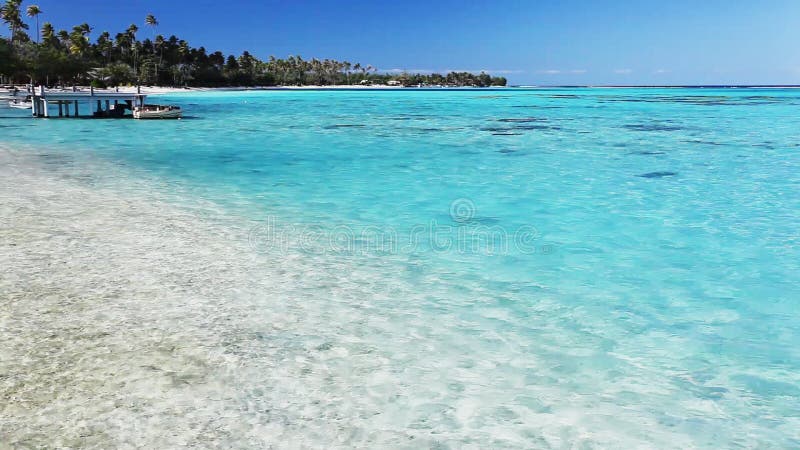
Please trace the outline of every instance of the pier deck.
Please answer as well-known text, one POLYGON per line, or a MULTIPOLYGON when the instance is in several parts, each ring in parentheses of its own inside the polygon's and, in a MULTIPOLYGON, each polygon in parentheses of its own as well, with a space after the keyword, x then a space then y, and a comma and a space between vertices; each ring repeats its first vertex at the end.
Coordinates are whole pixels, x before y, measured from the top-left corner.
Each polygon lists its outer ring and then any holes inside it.
POLYGON ((132 110, 136 107, 145 105, 146 95, 141 93, 97 92, 91 88, 89 92, 83 91, 48 91, 44 86, 38 86, 33 91, 31 98, 33 104, 32 113, 33 117, 123 117, 125 110, 132 110))

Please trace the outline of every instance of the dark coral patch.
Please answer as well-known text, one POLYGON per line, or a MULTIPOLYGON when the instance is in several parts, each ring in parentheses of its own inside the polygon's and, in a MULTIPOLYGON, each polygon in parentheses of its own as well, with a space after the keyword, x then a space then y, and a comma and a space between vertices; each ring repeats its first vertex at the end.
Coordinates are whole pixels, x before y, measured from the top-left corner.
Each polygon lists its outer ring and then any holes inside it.
POLYGON ((674 176, 678 174, 676 172, 662 171, 658 171, 656 172, 652 172, 639 175, 638 176, 638 177, 649 178, 661 178, 665 177, 674 176))
POLYGON ((652 123, 654 124, 632 124, 624 125, 624 128, 634 131, 643 131, 647 132, 652 131, 678 131, 684 129, 678 126, 665 124, 652 123))

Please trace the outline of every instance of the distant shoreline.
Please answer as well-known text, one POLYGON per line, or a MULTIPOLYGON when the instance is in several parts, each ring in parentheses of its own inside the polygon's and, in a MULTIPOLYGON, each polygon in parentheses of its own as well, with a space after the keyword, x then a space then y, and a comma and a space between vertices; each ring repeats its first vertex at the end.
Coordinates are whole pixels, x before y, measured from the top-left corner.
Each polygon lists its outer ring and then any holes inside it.
MULTIPOLYGON (((660 85, 548 85, 520 85, 481 87, 459 86, 410 86, 406 87, 400 86, 376 85, 369 86, 351 85, 323 86, 310 85, 306 86, 277 86, 201 87, 179 88, 155 87, 142 87, 142 92, 155 93, 163 91, 167 92, 240 91, 259 91, 282 90, 297 91, 310 90, 314 91, 321 90, 339 91, 344 90, 393 90, 444 91, 470 91, 475 90, 486 91, 518 89, 793 89, 800 88, 800 85, 660 85)), ((120 88, 121 92, 136 89, 131 87, 120 88)))
MULTIPOLYGON (((411 86, 407 87, 399 86, 377 85, 367 86, 353 85, 321 86, 310 85, 306 86, 298 86, 210 87, 173 88, 161 87, 142 87, 142 92, 150 94, 192 92, 258 91, 401 91, 405 90, 420 91, 499 91, 521 89, 658 89, 798 89, 800 85, 666 85, 662 86, 652 85, 637 86, 633 85, 585 85, 581 86, 569 85, 524 85, 481 87, 458 86, 448 87, 426 86, 411 86)), ((120 88, 121 93, 136 90, 132 87, 120 88)))
MULTIPOLYGON (((800 85, 666 85, 662 86, 650 85, 637 86, 633 85, 525 85, 482 87, 471 87, 463 86, 457 87, 417 86, 405 87, 401 86, 375 85, 366 86, 360 85, 345 85, 329 86, 309 85, 307 86, 242 86, 220 87, 176 87, 140 86, 141 93, 149 95, 158 95, 184 93, 211 92, 280 91, 410 91, 493 91, 518 90, 577 89, 799 89, 800 85)), ((114 92, 129 93, 136 92, 137 86, 125 86, 117 88, 95 89, 95 92, 114 92)), ((25 95, 27 85, 15 85, 19 91, 18 95, 25 95)), ((89 91, 91 87, 85 86, 76 86, 77 91, 89 91)))
POLYGON ((625 89, 726 89, 765 88, 778 88, 782 89, 789 88, 800 88, 800 85, 535 85, 520 85, 518 86, 509 86, 513 88, 602 88, 625 89))

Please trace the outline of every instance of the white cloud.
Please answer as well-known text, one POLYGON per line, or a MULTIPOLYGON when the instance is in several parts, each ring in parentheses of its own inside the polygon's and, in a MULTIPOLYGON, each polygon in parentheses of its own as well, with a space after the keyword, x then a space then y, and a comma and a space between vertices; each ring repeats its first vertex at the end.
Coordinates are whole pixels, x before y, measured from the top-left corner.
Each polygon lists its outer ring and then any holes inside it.
POLYGON ((428 69, 408 69, 394 68, 392 69, 384 70, 380 70, 381 72, 390 73, 405 73, 403 72, 412 73, 431 73, 435 72, 435 71, 428 69))
POLYGON ((484 71, 491 74, 520 74, 525 72, 522 70, 499 69, 498 69, 486 69, 482 70, 484 71))
POLYGON ((620 74, 622 75, 627 74, 631 74, 633 71, 630 69, 618 69, 614 70, 615 75, 616 74, 620 74))
POLYGON ((587 73, 587 70, 583 69, 560 70, 558 69, 550 69, 546 70, 540 70, 535 73, 546 75, 570 74, 582 74, 587 73))
POLYGON ((521 70, 505 69, 455 69, 451 68, 439 69, 410 69, 392 68, 394 69, 382 70, 380 72, 389 73, 414 73, 429 74, 436 73, 445 74, 451 72, 465 72, 476 73, 485 72, 494 75, 517 74, 525 73, 521 70))

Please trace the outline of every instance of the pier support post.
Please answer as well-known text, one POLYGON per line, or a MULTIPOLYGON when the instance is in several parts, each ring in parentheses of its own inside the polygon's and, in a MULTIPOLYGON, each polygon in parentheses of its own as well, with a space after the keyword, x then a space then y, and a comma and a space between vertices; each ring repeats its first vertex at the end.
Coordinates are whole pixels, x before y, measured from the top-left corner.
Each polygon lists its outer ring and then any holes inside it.
POLYGON ((76 118, 79 117, 79 111, 78 102, 76 99, 74 102, 75 116, 76 118))
POLYGON ((58 103, 58 107, 59 111, 58 113, 59 117, 63 117, 63 106, 62 102, 59 101, 58 103))
POLYGON ((44 117, 49 118, 49 112, 48 105, 49 107, 47 100, 42 100, 42 105, 43 113, 44 117))

